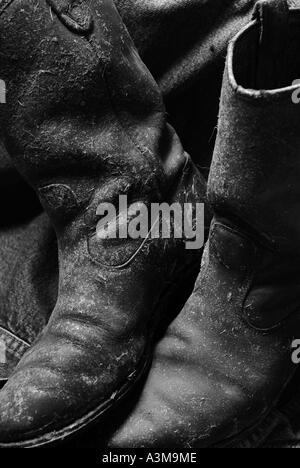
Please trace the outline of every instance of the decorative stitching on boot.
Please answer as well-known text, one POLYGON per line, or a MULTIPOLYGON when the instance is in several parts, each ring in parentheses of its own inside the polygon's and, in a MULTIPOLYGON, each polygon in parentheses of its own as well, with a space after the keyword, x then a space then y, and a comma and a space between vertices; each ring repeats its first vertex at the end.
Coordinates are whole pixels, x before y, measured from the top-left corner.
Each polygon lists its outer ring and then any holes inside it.
POLYGON ((0 0, 0 16, 5 10, 5 9, 9 7, 10 5, 14 0, 0 0))
POLYGON ((89 34, 93 26, 93 19, 92 14, 87 4, 82 0, 47 0, 47 2, 53 10, 64 25, 73 32, 78 34, 85 35, 89 34))

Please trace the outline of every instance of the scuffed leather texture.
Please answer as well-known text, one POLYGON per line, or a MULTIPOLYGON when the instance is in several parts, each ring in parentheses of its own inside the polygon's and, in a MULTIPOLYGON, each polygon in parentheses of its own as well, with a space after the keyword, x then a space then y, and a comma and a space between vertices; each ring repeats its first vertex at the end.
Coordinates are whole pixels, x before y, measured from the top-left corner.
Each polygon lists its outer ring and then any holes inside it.
POLYGON ((208 174, 214 145, 222 77, 228 42, 250 19, 256 0, 209 0, 204 2, 195 0, 116 0, 116 4, 125 23, 144 61, 152 73, 162 91, 171 120, 186 150, 195 162, 208 174))
MULTIPOLYGON (((47 0, 17 0, 2 15, 0 21, 0 48, 6 52, 1 61, 1 79, 5 80, 7 88, 7 104, 0 108, 0 119, 6 147, 16 167, 40 196, 40 200, 56 231, 59 250, 59 282, 57 302, 45 328, 20 362, 0 394, 0 445, 37 446, 60 440, 102 418, 134 385, 150 360, 154 333, 160 321, 177 312, 172 301, 172 290, 179 287, 182 273, 193 283, 195 269, 199 268, 202 250, 192 252, 185 249, 184 239, 149 239, 138 249, 130 238, 117 247, 112 239, 106 246, 100 241, 91 249, 91 235, 96 233, 97 208, 101 202, 116 203, 119 195, 128 195, 128 204, 133 201, 195 203, 204 201, 205 183, 198 171, 185 153, 173 129, 167 125, 166 114, 159 89, 137 52, 120 17, 111 0, 100 0, 88 5, 94 23, 87 37, 70 30, 57 8, 51 13, 47 0), (119 257, 127 257, 129 247, 131 259, 123 268, 113 269, 108 267, 119 263, 119 257)), ((67 6, 77 5, 76 12, 85 11, 86 2, 63 2, 67 6)))
MULTIPOLYGON (((154 76, 163 93, 169 117, 176 127, 186 148, 200 167, 207 171, 214 143, 213 135, 216 124, 225 53, 228 40, 250 18, 254 0, 240 1, 217 1, 202 2, 187 0, 174 0, 166 5, 165 1, 145 2, 141 0, 116 0, 116 4, 143 59, 154 76)), ((18 246, 13 255, 18 258, 19 265, 18 270, 23 270, 22 283, 17 280, 12 284, 8 282, 6 272, 14 258, 3 249, 1 260, 3 274, 1 278, 2 291, 1 296, 2 303, 8 292, 14 301, 1 309, 5 324, 8 316, 20 317, 19 326, 23 323, 25 317, 30 315, 32 324, 36 323, 36 335, 41 327, 39 316, 47 316, 55 301, 55 296, 48 299, 49 304, 40 301, 40 290, 47 289, 48 281, 42 271, 47 271, 47 263, 43 258, 48 256, 48 248, 44 243, 52 229, 50 223, 47 232, 38 228, 39 222, 33 223, 27 234, 25 225, 23 237, 18 237, 18 246), (39 304, 39 308, 32 307, 31 302, 39 304), (39 272, 35 275, 31 274, 36 267, 39 272), (24 294, 28 289, 31 294, 24 294)), ((3 201, 1 205, 1 224, 4 246, 6 237, 11 239, 13 235, 13 226, 30 220, 41 210, 36 195, 21 177, 6 155, 5 149, 1 147, 0 156, 0 196, 3 201), (10 233, 4 230, 3 226, 10 226, 10 233)), ((55 241, 54 248, 49 250, 49 257, 55 260, 55 241)), ((57 269, 53 266, 53 276, 57 275, 57 269)), ((28 339, 28 335, 25 331, 24 338, 28 339)))
MULTIPOLYGON (((214 446, 244 446, 251 437, 251 447, 259 446, 273 428, 274 418, 269 418, 266 424, 258 422, 264 419, 275 404, 291 373, 295 368, 291 361, 291 343, 288 331, 284 329, 268 334, 248 326, 243 318, 243 304, 260 257, 255 254, 255 244, 235 230, 216 221, 212 227, 200 274, 193 293, 183 310, 170 329, 165 340, 157 350, 155 365, 150 375, 150 384, 146 386, 141 398, 126 422, 114 435, 109 445, 113 447, 139 447, 156 448, 171 447, 202 448, 214 446), (235 258, 227 252, 234 247, 235 258), (252 427, 249 435, 245 432, 252 427)), ((299 317, 295 316, 292 326, 299 326, 299 317)))
POLYGON ((1 265, 0 276, 0 326, 7 329, 18 337, 31 344, 36 338, 47 323, 57 299, 58 281, 58 263, 57 242, 55 234, 48 217, 44 214, 36 218, 30 223, 1 231, 0 238, 0 261, 1 265))
MULTIPOLYGON (((145 61, 161 85, 167 100, 168 110, 180 133, 186 147, 202 166, 207 166, 205 153, 210 161, 210 149, 214 140, 209 141, 216 121, 219 89, 224 52, 228 38, 245 23, 254 2, 232 2, 233 8, 229 6, 229 2, 207 2, 177 1, 167 7, 161 2, 151 2, 119 0, 118 5, 145 61), (207 45, 211 42, 212 36, 216 39, 217 50, 213 54, 207 45), (169 55, 170 43, 174 44, 174 53, 169 55), (195 28, 190 27, 191 16, 195 22, 195 28), (192 51, 187 50, 191 44, 195 45, 192 51), (179 30, 183 36, 177 41, 179 30), (189 25, 187 30, 185 24, 189 25)), ((29 311, 31 301, 40 296, 39 292, 49 283, 37 273, 33 278, 30 273, 35 271, 37 263, 42 268, 37 271, 45 272, 47 263, 40 260, 42 252, 50 254, 51 250, 44 243, 46 232, 35 227, 26 236, 26 225, 24 231, 24 238, 18 237, 19 246, 26 248, 18 252, 19 266, 15 271, 22 272, 23 282, 19 282, 17 277, 14 285, 10 285, 10 294, 14 301, 18 301, 18 306, 13 308, 15 325, 24 333, 23 322, 29 311), (23 293, 28 286, 31 292, 27 297, 23 293)), ((291 391, 295 398, 295 405, 288 415, 292 420, 295 433, 290 432, 288 421, 282 421, 285 425, 281 433, 277 428, 270 438, 269 443, 277 439, 277 446, 297 446, 297 423, 299 416, 297 409, 297 387, 293 385, 291 391), (290 438, 290 443, 285 441, 290 438)), ((30 335, 34 335, 41 325, 39 314, 49 308, 50 300, 46 299, 37 308, 33 307, 33 317, 25 322, 31 328, 33 324, 38 324, 30 335)), ((14 191, 10 191, 8 179, 1 171, 1 188, 7 183, 3 196, 12 202, 13 193, 19 193, 19 203, 24 201, 24 184, 18 186, 14 191)), ((157 353, 155 363, 160 357, 164 365, 167 353, 173 354, 168 339, 169 334, 158 349, 166 352, 157 353)), ((32 217, 32 200, 19 210, 12 208, 9 222, 16 221, 17 214, 29 212, 32 217)), ((147 391, 156 388, 156 394, 161 395, 161 381, 157 372, 157 378, 148 382, 147 391)), ((12 255, 7 259, 7 250, 4 249, 1 259, 1 271, 8 271, 12 255)), ((7 310, 4 321, 10 316, 10 310, 1 308, 1 314, 7 310)), ((4 274, 1 283, 5 295, 6 278, 4 274)), ((247 42, 244 58, 252 49, 247 42)), ((182 367, 186 368, 185 351, 183 347, 183 363, 182 367)), ((270 422, 263 431, 264 437, 271 426, 270 422)), ((183 330, 174 328, 176 338, 183 330)), ((95 439, 94 447, 100 444, 102 439, 95 439)), ((156 364, 151 375, 155 376, 157 369, 156 364)), ((10 170, 15 180, 16 173, 10 170)), ((7 232, 3 232, 4 240, 7 232)))
POLYGON ((43 187, 38 190, 38 194, 44 205, 47 209, 47 212, 51 214, 51 216, 57 218, 61 218, 65 220, 78 212, 79 208, 79 204, 76 195, 72 189, 68 185, 64 184, 51 184, 43 187))
MULTIPOLYGON (((283 405, 284 395, 298 368, 292 363, 292 342, 300 327, 299 304, 299 230, 297 213, 299 209, 299 108, 292 103, 293 87, 272 91, 251 89, 251 77, 258 75, 249 73, 258 53, 258 36, 261 26, 256 20, 236 37, 230 46, 224 78, 217 141, 208 184, 208 195, 215 214, 200 273, 193 293, 167 335, 169 342, 162 343, 157 351, 155 364, 150 377, 150 385, 146 385, 140 399, 128 418, 113 436, 109 444, 113 447, 145 447, 149 448, 182 447, 255 447, 262 445, 285 424, 286 434, 290 435, 283 405), (281 410, 275 408, 279 401, 281 410)), ((297 36, 299 27, 288 31, 291 37, 297 36)), ((293 15, 289 24, 296 26, 293 15)), ((291 65, 294 71, 297 66, 297 62, 291 65)), ((289 43, 291 49, 296 45, 289 43)))

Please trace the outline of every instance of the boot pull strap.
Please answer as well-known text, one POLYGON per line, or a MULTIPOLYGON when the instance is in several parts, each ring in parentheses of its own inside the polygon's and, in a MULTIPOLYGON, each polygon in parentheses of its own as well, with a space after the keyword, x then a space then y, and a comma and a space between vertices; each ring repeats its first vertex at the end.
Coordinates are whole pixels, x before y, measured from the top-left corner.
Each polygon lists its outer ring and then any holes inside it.
POLYGON ((289 30, 289 9, 287 0, 262 0, 257 3, 254 12, 254 18, 260 22, 260 33, 258 49, 258 55, 256 79, 256 84, 257 88, 265 89, 269 88, 280 87, 286 72, 285 53, 288 42, 289 30))
POLYGON ((56 14, 60 20, 68 29, 77 34, 84 35, 89 34, 93 26, 93 19, 92 14, 85 0, 47 0, 47 2, 56 14))

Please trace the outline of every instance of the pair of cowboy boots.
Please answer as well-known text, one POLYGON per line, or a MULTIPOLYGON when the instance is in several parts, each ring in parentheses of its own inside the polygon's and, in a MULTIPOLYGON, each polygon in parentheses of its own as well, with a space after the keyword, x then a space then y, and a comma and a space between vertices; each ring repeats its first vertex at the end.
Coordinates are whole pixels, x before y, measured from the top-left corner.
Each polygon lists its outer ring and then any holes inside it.
MULTIPOLYGON (((151 225, 145 239, 100 239, 96 234, 98 204, 112 202, 121 194, 136 204, 172 203, 197 205, 205 200, 205 183, 183 150, 174 132, 168 125, 158 89, 141 61, 111 0, 100 0, 91 5, 84 1, 16 0, 0 2, 1 78, 7 86, 7 102, 0 109, 2 131, 8 151, 19 171, 36 191, 56 231, 59 248, 59 283, 58 300, 47 325, 32 347, 23 357, 0 394, 0 447, 34 447, 60 442, 94 425, 102 435, 107 417, 132 390, 148 369, 159 325, 173 318, 187 298, 200 265, 201 249, 188 251, 185 238, 151 238, 151 225)), ((224 78, 218 134, 208 185, 208 199, 214 214, 201 268, 194 291, 156 349, 154 362, 145 386, 130 417, 111 437, 108 444, 113 447, 193 447, 258 445, 277 421, 276 405, 297 370, 291 359, 292 343, 299 329, 298 296, 298 177, 300 169, 297 152, 299 147, 298 108, 293 99, 300 85, 292 85, 300 71, 297 60, 299 11, 283 0, 258 3, 252 22, 230 44, 224 78)), ((120 223, 129 224, 128 216, 118 212, 120 223)))
POLYGON ((214 213, 200 271, 193 293, 157 350, 156 363, 141 398, 129 418, 117 431, 110 442, 112 447, 261 447, 277 426, 289 426, 289 418, 297 400, 298 379, 296 363, 293 359, 295 343, 300 334, 300 252, 299 248, 300 230, 299 218, 300 206, 300 123, 299 90, 300 62, 298 53, 300 42, 300 2, 262 1, 257 4, 252 21, 230 42, 223 82, 217 139, 208 182, 208 200, 214 213))

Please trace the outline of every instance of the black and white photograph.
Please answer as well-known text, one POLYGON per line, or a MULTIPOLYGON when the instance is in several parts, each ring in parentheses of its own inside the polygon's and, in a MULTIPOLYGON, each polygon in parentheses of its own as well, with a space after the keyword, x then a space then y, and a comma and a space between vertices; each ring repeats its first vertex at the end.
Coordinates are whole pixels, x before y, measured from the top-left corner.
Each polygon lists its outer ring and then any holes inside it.
POLYGON ((0 449, 39 448, 89 449, 100 466, 115 465, 200 464, 203 449, 300 448, 300 267, 300 0, 0 0, 0 449))

